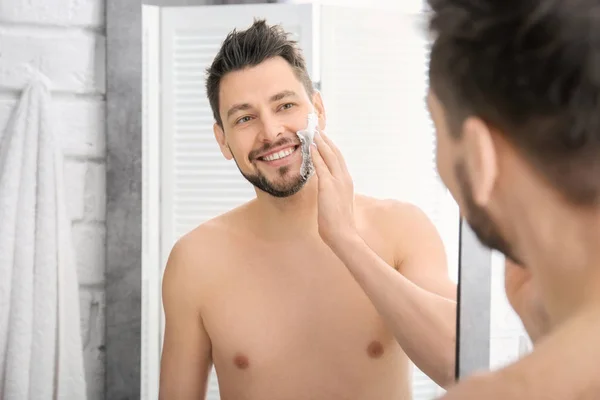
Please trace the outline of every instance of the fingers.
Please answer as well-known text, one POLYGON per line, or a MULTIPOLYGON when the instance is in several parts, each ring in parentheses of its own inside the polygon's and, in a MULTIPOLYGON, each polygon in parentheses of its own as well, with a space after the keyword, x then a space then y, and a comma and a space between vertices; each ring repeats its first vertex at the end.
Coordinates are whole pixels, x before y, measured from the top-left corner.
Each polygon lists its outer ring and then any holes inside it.
POLYGON ((320 183, 321 182, 328 177, 332 177, 330 171, 322 157, 317 147, 315 146, 311 146, 311 151, 310 151, 314 167, 318 178, 320 183))
POLYGON ((311 150, 313 153, 318 152, 331 174, 336 177, 339 177, 343 170, 342 169, 337 155, 331 147, 325 140, 322 133, 316 133, 314 140, 317 146, 311 150))
POLYGON ((328 145, 337 157, 338 162, 341 169, 342 170, 346 173, 348 173, 347 165, 343 156, 343 155, 339 149, 333 142, 325 133, 326 132, 321 132, 321 135, 323 139, 328 145))

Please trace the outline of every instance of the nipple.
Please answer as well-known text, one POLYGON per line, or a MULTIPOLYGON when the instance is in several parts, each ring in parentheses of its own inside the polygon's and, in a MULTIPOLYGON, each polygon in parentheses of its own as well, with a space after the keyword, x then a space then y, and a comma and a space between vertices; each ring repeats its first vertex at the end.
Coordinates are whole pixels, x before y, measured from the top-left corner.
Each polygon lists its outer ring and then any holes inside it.
POLYGON ((383 345, 378 341, 374 341, 372 342, 371 342, 367 349, 367 352, 370 357, 375 359, 379 358, 383 355, 384 351, 383 345))
POLYGON ((243 370, 248 368, 249 364, 249 362, 248 357, 242 354, 237 354, 234 358, 234 363, 236 367, 243 370))

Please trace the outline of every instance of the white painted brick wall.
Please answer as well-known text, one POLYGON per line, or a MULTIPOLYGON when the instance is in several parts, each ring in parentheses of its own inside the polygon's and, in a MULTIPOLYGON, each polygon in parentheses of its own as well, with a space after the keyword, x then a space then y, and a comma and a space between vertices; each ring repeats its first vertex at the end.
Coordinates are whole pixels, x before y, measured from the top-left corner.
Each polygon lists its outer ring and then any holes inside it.
POLYGON ((106 186, 105 171, 105 71, 104 0, 0 0, 0 130, 3 130, 20 93, 28 78, 27 68, 36 68, 50 79, 53 92, 53 107, 57 117, 57 130, 66 157, 65 172, 68 208, 73 224, 73 237, 76 248, 80 286, 81 322, 89 400, 99 400, 104 398, 104 303, 106 186))
POLYGON ((63 26, 73 26, 100 27, 104 26, 104 2, 100 0, 28 0, 24 1, 6 0, 0 0, 0 14, 3 22, 29 23, 54 25, 63 26))

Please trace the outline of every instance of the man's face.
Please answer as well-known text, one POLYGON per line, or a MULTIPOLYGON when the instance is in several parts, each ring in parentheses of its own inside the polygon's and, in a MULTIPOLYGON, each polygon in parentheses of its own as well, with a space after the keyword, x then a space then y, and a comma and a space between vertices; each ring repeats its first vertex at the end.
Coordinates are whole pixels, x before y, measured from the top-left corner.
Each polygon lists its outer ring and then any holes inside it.
POLYGON ((221 79, 219 97, 219 111, 223 124, 222 128, 215 123, 214 131, 223 155, 228 159, 234 159, 242 175, 257 188, 276 197, 286 197, 297 193, 307 181, 309 174, 301 175, 302 157, 301 144, 295 132, 306 128, 308 114, 314 111, 319 117, 319 128, 323 130, 325 122, 321 96, 317 93, 310 99, 302 83, 295 74, 291 66, 282 57, 274 57, 256 66, 229 73, 221 79))
MULTIPOLYGON (((485 158, 486 154, 473 154, 481 151, 482 146, 473 143, 477 138, 473 139, 473 136, 490 134, 483 129, 471 135, 463 132, 458 139, 451 136, 447 122, 444 109, 435 94, 430 90, 428 97, 428 104, 431 116, 435 126, 437 143, 436 152, 436 160, 438 172, 442 180, 452 194, 458 205, 462 214, 473 230, 478 238, 484 245, 501 252, 508 258, 515 262, 520 263, 513 251, 513 247, 501 232, 487 208, 476 201, 472 176, 478 172, 481 176, 481 171, 473 172, 474 168, 482 167, 478 162, 468 162, 468 160, 485 158), (472 168, 473 164, 478 166, 472 168)), ((486 178, 481 178, 476 180, 478 185, 486 178)))

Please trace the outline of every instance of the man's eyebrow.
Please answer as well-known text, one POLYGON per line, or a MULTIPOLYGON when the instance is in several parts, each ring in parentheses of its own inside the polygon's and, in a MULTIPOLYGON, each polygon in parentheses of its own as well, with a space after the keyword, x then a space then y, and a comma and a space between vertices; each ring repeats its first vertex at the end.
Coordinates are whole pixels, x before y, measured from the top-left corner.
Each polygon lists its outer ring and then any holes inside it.
POLYGON ((241 103, 243 104, 236 104, 231 107, 228 111, 227 114, 227 118, 231 117, 234 113, 247 110, 251 108, 250 104, 246 103, 241 103))
MULTIPOLYGON (((247 103, 243 103, 239 104, 235 104, 230 108, 227 113, 227 118, 231 117, 234 114, 240 111, 245 111, 250 109, 251 105, 247 103)), ((270 102, 275 102, 283 99, 287 97, 293 97, 297 95, 294 91, 288 90, 284 90, 270 97, 270 102)))
POLYGON ((278 93, 272 96, 270 99, 271 102, 275 102, 283 99, 287 97, 292 97, 296 96, 296 93, 290 90, 285 90, 283 91, 278 93))

